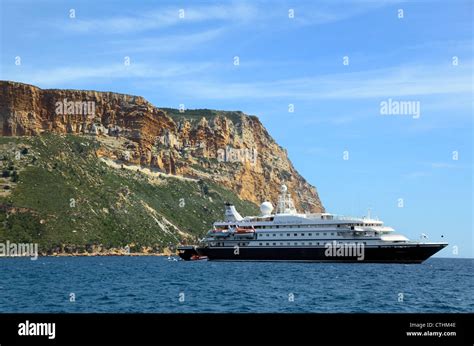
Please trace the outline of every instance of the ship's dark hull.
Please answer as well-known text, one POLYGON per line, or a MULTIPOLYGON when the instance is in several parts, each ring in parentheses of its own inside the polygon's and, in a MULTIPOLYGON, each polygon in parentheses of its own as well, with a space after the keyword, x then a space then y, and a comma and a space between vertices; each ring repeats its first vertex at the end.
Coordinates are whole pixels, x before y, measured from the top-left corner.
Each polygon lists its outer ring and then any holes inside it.
POLYGON ((327 262, 343 262, 366 263, 421 263, 446 246, 448 244, 412 244, 408 245, 398 245, 366 246, 363 252, 363 256, 328 256, 324 247, 241 247, 237 250, 231 247, 199 247, 195 250, 202 256, 207 256, 209 260, 219 260, 236 261, 240 260, 249 261, 304 261, 327 262))
POLYGON ((178 254, 180 258, 187 261, 191 260, 193 257, 194 256, 198 256, 198 254, 195 247, 193 246, 179 246, 178 249, 178 254))

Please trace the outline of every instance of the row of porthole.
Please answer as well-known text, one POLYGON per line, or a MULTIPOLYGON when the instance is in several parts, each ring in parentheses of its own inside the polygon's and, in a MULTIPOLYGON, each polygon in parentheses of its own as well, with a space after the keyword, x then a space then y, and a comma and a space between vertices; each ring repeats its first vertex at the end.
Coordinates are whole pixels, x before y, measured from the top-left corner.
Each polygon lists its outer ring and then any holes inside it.
MULTIPOLYGON (((268 233, 266 234, 261 234, 261 238, 262 237, 265 235, 268 237, 269 235, 270 237, 270 233, 268 233)), ((291 233, 287 233, 287 236, 291 236, 291 233)), ((294 233, 294 236, 298 236, 298 233, 294 233)), ((305 236, 305 233, 301 233, 301 236, 305 236)), ((308 233, 308 236, 312 236, 312 233, 308 233)), ((315 233, 315 236, 319 236, 319 233, 315 233)), ((326 237, 327 233, 322 233, 324 237, 325 235, 326 237)), ((274 233, 271 235, 275 236, 278 234, 274 233)), ((331 236, 334 236, 334 233, 330 233, 331 236)))
MULTIPOLYGON (((307 243, 303 242, 300 244, 298 242, 292 243, 288 242, 287 245, 306 245, 313 245, 313 243, 311 242, 307 243)), ((271 246, 270 243, 265 243, 265 246, 271 246)), ((280 242, 279 245, 284 245, 284 243, 282 242, 280 242)), ((275 246, 278 244, 276 243, 272 243, 273 246, 275 246)), ((314 245, 320 245, 319 241, 314 245)), ((260 246, 264 246, 263 243, 259 243, 260 246)), ((366 244, 366 242, 362 242, 364 243, 365 246, 366 244)), ((322 245, 328 243, 323 243, 322 245)), ((345 244, 343 243, 338 243, 341 244, 345 244)))
MULTIPOLYGON (((303 245, 303 246, 308 245, 310 246, 314 244, 312 242, 308 242, 308 243, 303 242, 300 244, 297 242, 292 243, 288 242, 287 241, 287 245, 291 246, 292 245, 303 245)), ((223 246, 226 244, 222 243, 211 243, 212 246, 223 246)), ((277 246, 277 243, 272 243, 272 245, 269 244, 271 243, 265 243, 265 246, 277 246)), ((236 245, 241 246, 246 246, 250 244, 246 243, 239 243, 236 245)), ((280 245, 284 245, 283 241, 278 244, 280 245)), ((259 243, 259 246, 264 246, 263 243, 259 243)), ((313 245, 320 245, 320 243, 318 242, 313 245)), ((339 244, 343 244, 345 243, 339 242, 339 244)), ((366 242, 362 242, 365 244, 366 246, 366 242)), ((326 244, 328 243, 324 243, 322 244, 326 244)))

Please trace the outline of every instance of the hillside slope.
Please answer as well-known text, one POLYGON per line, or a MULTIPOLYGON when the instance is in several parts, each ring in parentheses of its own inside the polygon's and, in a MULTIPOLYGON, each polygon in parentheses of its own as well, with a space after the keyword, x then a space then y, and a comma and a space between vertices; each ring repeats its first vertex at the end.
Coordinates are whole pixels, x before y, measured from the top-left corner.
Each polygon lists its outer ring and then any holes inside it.
POLYGON ((101 249, 122 248, 128 245, 134 252, 162 252, 170 243, 174 245, 181 241, 194 242, 208 230, 213 221, 222 218, 224 202, 229 201, 245 214, 257 214, 258 207, 250 202, 242 201, 231 191, 209 181, 184 179, 153 174, 145 170, 140 171, 110 167, 97 156, 96 151, 100 144, 95 138, 69 135, 47 134, 41 136, 25 137, 0 137, 0 154, 2 170, 0 201, 0 242, 38 242, 42 251, 52 252, 97 252, 101 249))

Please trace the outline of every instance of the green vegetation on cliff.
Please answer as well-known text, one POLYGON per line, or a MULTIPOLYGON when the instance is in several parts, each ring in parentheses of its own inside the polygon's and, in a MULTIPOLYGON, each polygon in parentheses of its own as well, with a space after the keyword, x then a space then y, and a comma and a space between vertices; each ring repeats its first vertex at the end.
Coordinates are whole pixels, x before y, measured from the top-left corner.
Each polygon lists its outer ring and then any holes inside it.
POLYGON ((172 118, 176 121, 187 120, 192 122, 196 122, 200 121, 204 117, 209 121, 213 120, 217 116, 221 116, 230 119, 233 123, 237 125, 241 123, 241 117, 244 116, 244 113, 240 111, 223 111, 207 109, 186 109, 182 111, 178 109, 170 108, 159 108, 167 113, 166 114, 172 118))
POLYGON ((190 242, 202 236, 211 226, 213 221, 223 218, 223 202, 231 202, 244 214, 257 214, 257 205, 239 199, 233 192, 209 181, 194 181, 177 177, 153 176, 139 171, 109 167, 95 155, 99 144, 91 137, 47 134, 32 137, 0 137, 0 161, 2 173, 0 180, 0 242, 38 242, 42 251, 58 248, 63 244, 68 244, 80 249, 100 244, 107 248, 123 247, 132 244, 132 248, 151 247, 159 250, 171 243, 175 244, 185 238, 190 242))

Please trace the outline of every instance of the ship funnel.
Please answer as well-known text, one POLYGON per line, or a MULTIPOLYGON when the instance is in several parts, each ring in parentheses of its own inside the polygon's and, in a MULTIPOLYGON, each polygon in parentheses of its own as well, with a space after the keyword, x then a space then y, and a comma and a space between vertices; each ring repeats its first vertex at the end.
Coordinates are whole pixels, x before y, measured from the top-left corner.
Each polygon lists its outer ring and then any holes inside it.
POLYGON ((225 205, 225 221, 228 222, 240 221, 243 219, 242 217, 237 211, 234 205, 227 203, 225 205))

